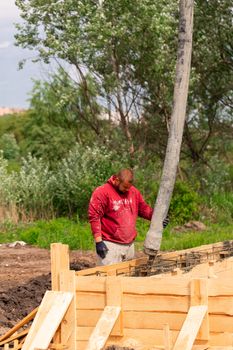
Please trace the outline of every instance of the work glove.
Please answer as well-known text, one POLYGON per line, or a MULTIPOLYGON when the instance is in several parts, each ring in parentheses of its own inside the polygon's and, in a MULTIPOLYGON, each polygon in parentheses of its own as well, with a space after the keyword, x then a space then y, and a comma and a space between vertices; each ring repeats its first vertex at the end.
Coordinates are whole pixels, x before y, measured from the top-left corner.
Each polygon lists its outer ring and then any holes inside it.
POLYGON ((170 222, 168 215, 163 221, 163 226, 164 230, 169 223, 169 220, 170 222))
POLYGON ((96 250, 97 254, 101 257, 100 258, 104 259, 105 258, 108 251, 108 249, 106 245, 103 241, 99 241, 101 242, 96 242, 96 250))

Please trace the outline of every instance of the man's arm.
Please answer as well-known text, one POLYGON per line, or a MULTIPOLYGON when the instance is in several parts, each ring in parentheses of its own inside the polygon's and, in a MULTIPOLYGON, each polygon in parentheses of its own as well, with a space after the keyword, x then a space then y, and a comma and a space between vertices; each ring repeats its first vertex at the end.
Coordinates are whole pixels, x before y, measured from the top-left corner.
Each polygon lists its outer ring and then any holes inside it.
MULTIPOLYGON (((150 220, 151 220, 153 212, 153 210, 144 200, 140 192, 139 193, 139 205, 138 216, 139 216, 145 219, 150 220)), ((163 228, 165 228, 169 223, 169 217, 167 216, 163 221, 163 228)))
POLYGON ((102 241, 101 226, 101 219, 103 216, 105 211, 106 205, 106 201, 105 197, 101 192, 100 188, 97 188, 93 193, 89 204, 88 213, 89 221, 91 226, 91 230, 95 240, 95 242, 99 242, 102 241))
POLYGON ((93 234, 96 245, 96 251, 99 256, 103 259, 104 259, 107 253, 108 249, 104 242, 102 241, 101 224, 101 219, 103 216, 105 211, 106 205, 106 201, 104 195, 100 192, 99 188, 93 192, 89 205, 88 212, 89 220, 91 227, 92 234, 93 234))
POLYGON ((153 212, 153 210, 145 201, 143 197, 139 191, 138 192, 138 216, 148 220, 151 220, 153 212))

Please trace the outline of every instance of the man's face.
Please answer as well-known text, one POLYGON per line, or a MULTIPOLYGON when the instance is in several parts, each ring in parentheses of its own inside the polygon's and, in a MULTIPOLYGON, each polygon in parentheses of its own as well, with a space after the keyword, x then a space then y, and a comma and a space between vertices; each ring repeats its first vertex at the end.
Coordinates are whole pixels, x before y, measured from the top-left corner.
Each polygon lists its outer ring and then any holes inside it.
POLYGON ((129 179, 130 180, 126 180, 122 181, 118 180, 118 184, 117 186, 119 191, 123 193, 124 193, 128 192, 130 188, 132 185, 133 180, 129 179))

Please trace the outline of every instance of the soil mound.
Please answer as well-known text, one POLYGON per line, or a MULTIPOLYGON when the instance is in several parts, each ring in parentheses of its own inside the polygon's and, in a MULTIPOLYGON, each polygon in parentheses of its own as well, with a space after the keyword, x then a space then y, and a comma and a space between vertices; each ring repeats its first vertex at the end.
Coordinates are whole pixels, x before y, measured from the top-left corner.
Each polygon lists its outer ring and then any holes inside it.
MULTIPOLYGON (((26 282, 21 285, 11 288, 5 291, 0 291, 0 323, 2 327, 8 328, 12 327, 26 316, 35 308, 40 304, 46 290, 51 290, 51 273, 45 274, 32 278, 26 282)), ((77 271, 91 267, 95 265, 94 263, 90 261, 85 259, 81 260, 78 259, 70 264, 70 269, 77 271)))

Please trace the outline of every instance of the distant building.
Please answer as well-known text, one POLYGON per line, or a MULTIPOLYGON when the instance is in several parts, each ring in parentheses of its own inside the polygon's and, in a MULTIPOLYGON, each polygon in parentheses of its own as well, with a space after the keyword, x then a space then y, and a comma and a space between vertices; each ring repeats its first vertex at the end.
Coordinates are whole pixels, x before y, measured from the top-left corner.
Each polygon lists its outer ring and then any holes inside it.
POLYGON ((0 116, 3 116, 9 114, 22 113, 26 111, 25 109, 19 108, 12 108, 4 107, 0 107, 0 116))

